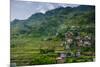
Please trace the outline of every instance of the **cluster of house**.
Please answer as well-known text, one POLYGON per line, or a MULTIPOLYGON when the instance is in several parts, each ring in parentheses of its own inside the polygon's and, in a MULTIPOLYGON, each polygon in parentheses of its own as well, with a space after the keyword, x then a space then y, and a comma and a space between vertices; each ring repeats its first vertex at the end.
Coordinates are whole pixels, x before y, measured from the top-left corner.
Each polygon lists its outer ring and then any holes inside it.
POLYGON ((74 42, 74 39, 77 44, 77 47, 84 46, 82 47, 86 46, 84 47, 91 46, 91 37, 87 35, 88 36, 80 37, 82 36, 73 37, 73 33, 72 32, 69 32, 65 33, 65 39, 66 45, 71 45, 72 42, 74 42))
POLYGON ((68 32, 66 33, 65 34, 65 40, 62 45, 61 43, 61 46, 64 46, 66 52, 61 52, 59 56, 59 57, 56 58, 58 64, 59 63, 64 63, 65 62, 65 58, 68 57, 73 57, 71 56, 80 57, 81 55, 81 47, 86 47, 91 46, 91 37, 87 36, 81 37, 82 36, 73 37, 73 33, 72 32, 68 32), (74 45, 71 43, 75 42, 77 47, 77 52, 75 54, 71 51, 71 47, 69 46, 74 45))

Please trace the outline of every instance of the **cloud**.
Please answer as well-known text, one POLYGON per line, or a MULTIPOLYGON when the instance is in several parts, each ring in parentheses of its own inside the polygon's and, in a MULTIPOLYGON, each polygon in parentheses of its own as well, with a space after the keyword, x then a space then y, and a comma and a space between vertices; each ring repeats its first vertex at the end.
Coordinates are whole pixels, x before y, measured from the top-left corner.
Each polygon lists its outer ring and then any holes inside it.
POLYGON ((25 1, 21 1, 11 0, 11 20, 16 19, 14 18, 19 19, 25 19, 32 15, 32 14, 40 12, 45 13, 46 11, 54 9, 61 6, 62 7, 68 7, 66 6, 75 7, 79 5, 64 4, 66 3, 62 4, 64 3, 51 3, 39 2, 25 1))

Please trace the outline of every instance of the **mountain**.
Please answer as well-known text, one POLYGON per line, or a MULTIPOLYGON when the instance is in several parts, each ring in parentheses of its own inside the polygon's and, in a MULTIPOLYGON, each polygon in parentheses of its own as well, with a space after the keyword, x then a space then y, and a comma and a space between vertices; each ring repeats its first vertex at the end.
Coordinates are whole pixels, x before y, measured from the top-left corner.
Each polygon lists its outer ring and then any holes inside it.
POLYGON ((63 34, 67 31, 72 30, 75 32, 76 30, 79 31, 88 31, 88 33, 94 32, 95 26, 94 28, 95 24, 95 7, 93 6, 83 5, 81 5, 77 7, 61 7, 48 11, 44 14, 40 13, 38 13, 31 15, 28 19, 22 20, 14 19, 16 20, 11 21, 11 35, 12 37, 16 35, 16 36, 21 35, 34 36, 32 37, 37 36, 37 37, 40 36, 54 36, 58 33, 61 34, 59 33, 63 34))

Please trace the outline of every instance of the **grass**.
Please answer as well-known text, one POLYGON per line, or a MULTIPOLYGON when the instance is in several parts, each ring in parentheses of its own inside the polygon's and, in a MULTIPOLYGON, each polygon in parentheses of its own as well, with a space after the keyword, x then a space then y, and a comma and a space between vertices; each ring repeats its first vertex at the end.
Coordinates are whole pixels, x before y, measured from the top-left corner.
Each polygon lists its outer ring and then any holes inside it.
MULTIPOLYGON (((33 61, 34 59, 38 58, 39 60, 39 56, 43 61, 42 55, 43 57, 46 55, 40 54, 40 48, 45 49, 52 48, 52 46, 60 45, 58 44, 61 42, 55 41, 42 41, 41 38, 18 38, 16 39, 15 39, 11 42, 16 45, 13 47, 11 47, 11 62, 13 63, 17 63, 17 65, 29 65, 34 64, 33 61), (25 40, 26 39, 28 40, 25 40)), ((50 55, 53 56, 56 54, 47 54, 47 58, 49 58, 50 60, 50 58, 54 59, 56 57, 50 57, 50 55)))
MULTIPOLYGON (((59 45, 63 42, 59 41, 54 41, 52 40, 48 41, 44 41, 40 39, 42 38, 27 38, 29 37, 23 38, 24 37, 20 38, 20 37, 16 39, 13 39, 11 44, 13 44, 16 46, 11 47, 11 63, 16 63, 18 67, 19 66, 32 65, 48 64, 54 64, 56 63, 56 59, 58 56, 58 54, 59 52, 64 50, 64 48, 59 45), (43 54, 40 53, 40 48, 43 49, 53 49, 56 51, 54 52, 43 54)), ((74 57, 72 57, 66 58, 66 63, 80 62, 93 61, 92 59, 95 57, 87 56, 82 56, 78 58, 74 57)))

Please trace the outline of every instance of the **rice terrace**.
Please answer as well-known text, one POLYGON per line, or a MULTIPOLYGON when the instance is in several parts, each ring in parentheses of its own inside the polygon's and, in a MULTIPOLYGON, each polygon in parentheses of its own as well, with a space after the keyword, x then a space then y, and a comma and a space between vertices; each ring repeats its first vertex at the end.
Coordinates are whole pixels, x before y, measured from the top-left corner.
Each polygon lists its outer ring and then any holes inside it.
MULTIPOLYGON (((22 20, 20 19, 16 19, 12 20, 10 25, 11 27, 11 46, 10 44, 11 50, 11 63, 16 63, 17 66, 37 65, 52 64, 72 63, 87 62, 93 62, 95 59, 95 6, 85 5, 81 5, 73 6, 73 4, 70 4, 70 6, 56 6, 54 5, 59 5, 59 3, 43 3, 43 4, 47 4, 55 6, 55 7, 56 8, 45 11, 45 13, 40 12, 34 13, 26 19, 22 20)), ((41 3, 35 2, 31 2, 34 4, 42 4, 42 2, 41 3)), ((47 5, 45 8, 46 9, 47 5)), ((24 1, 23 3, 25 3, 24 1)))

